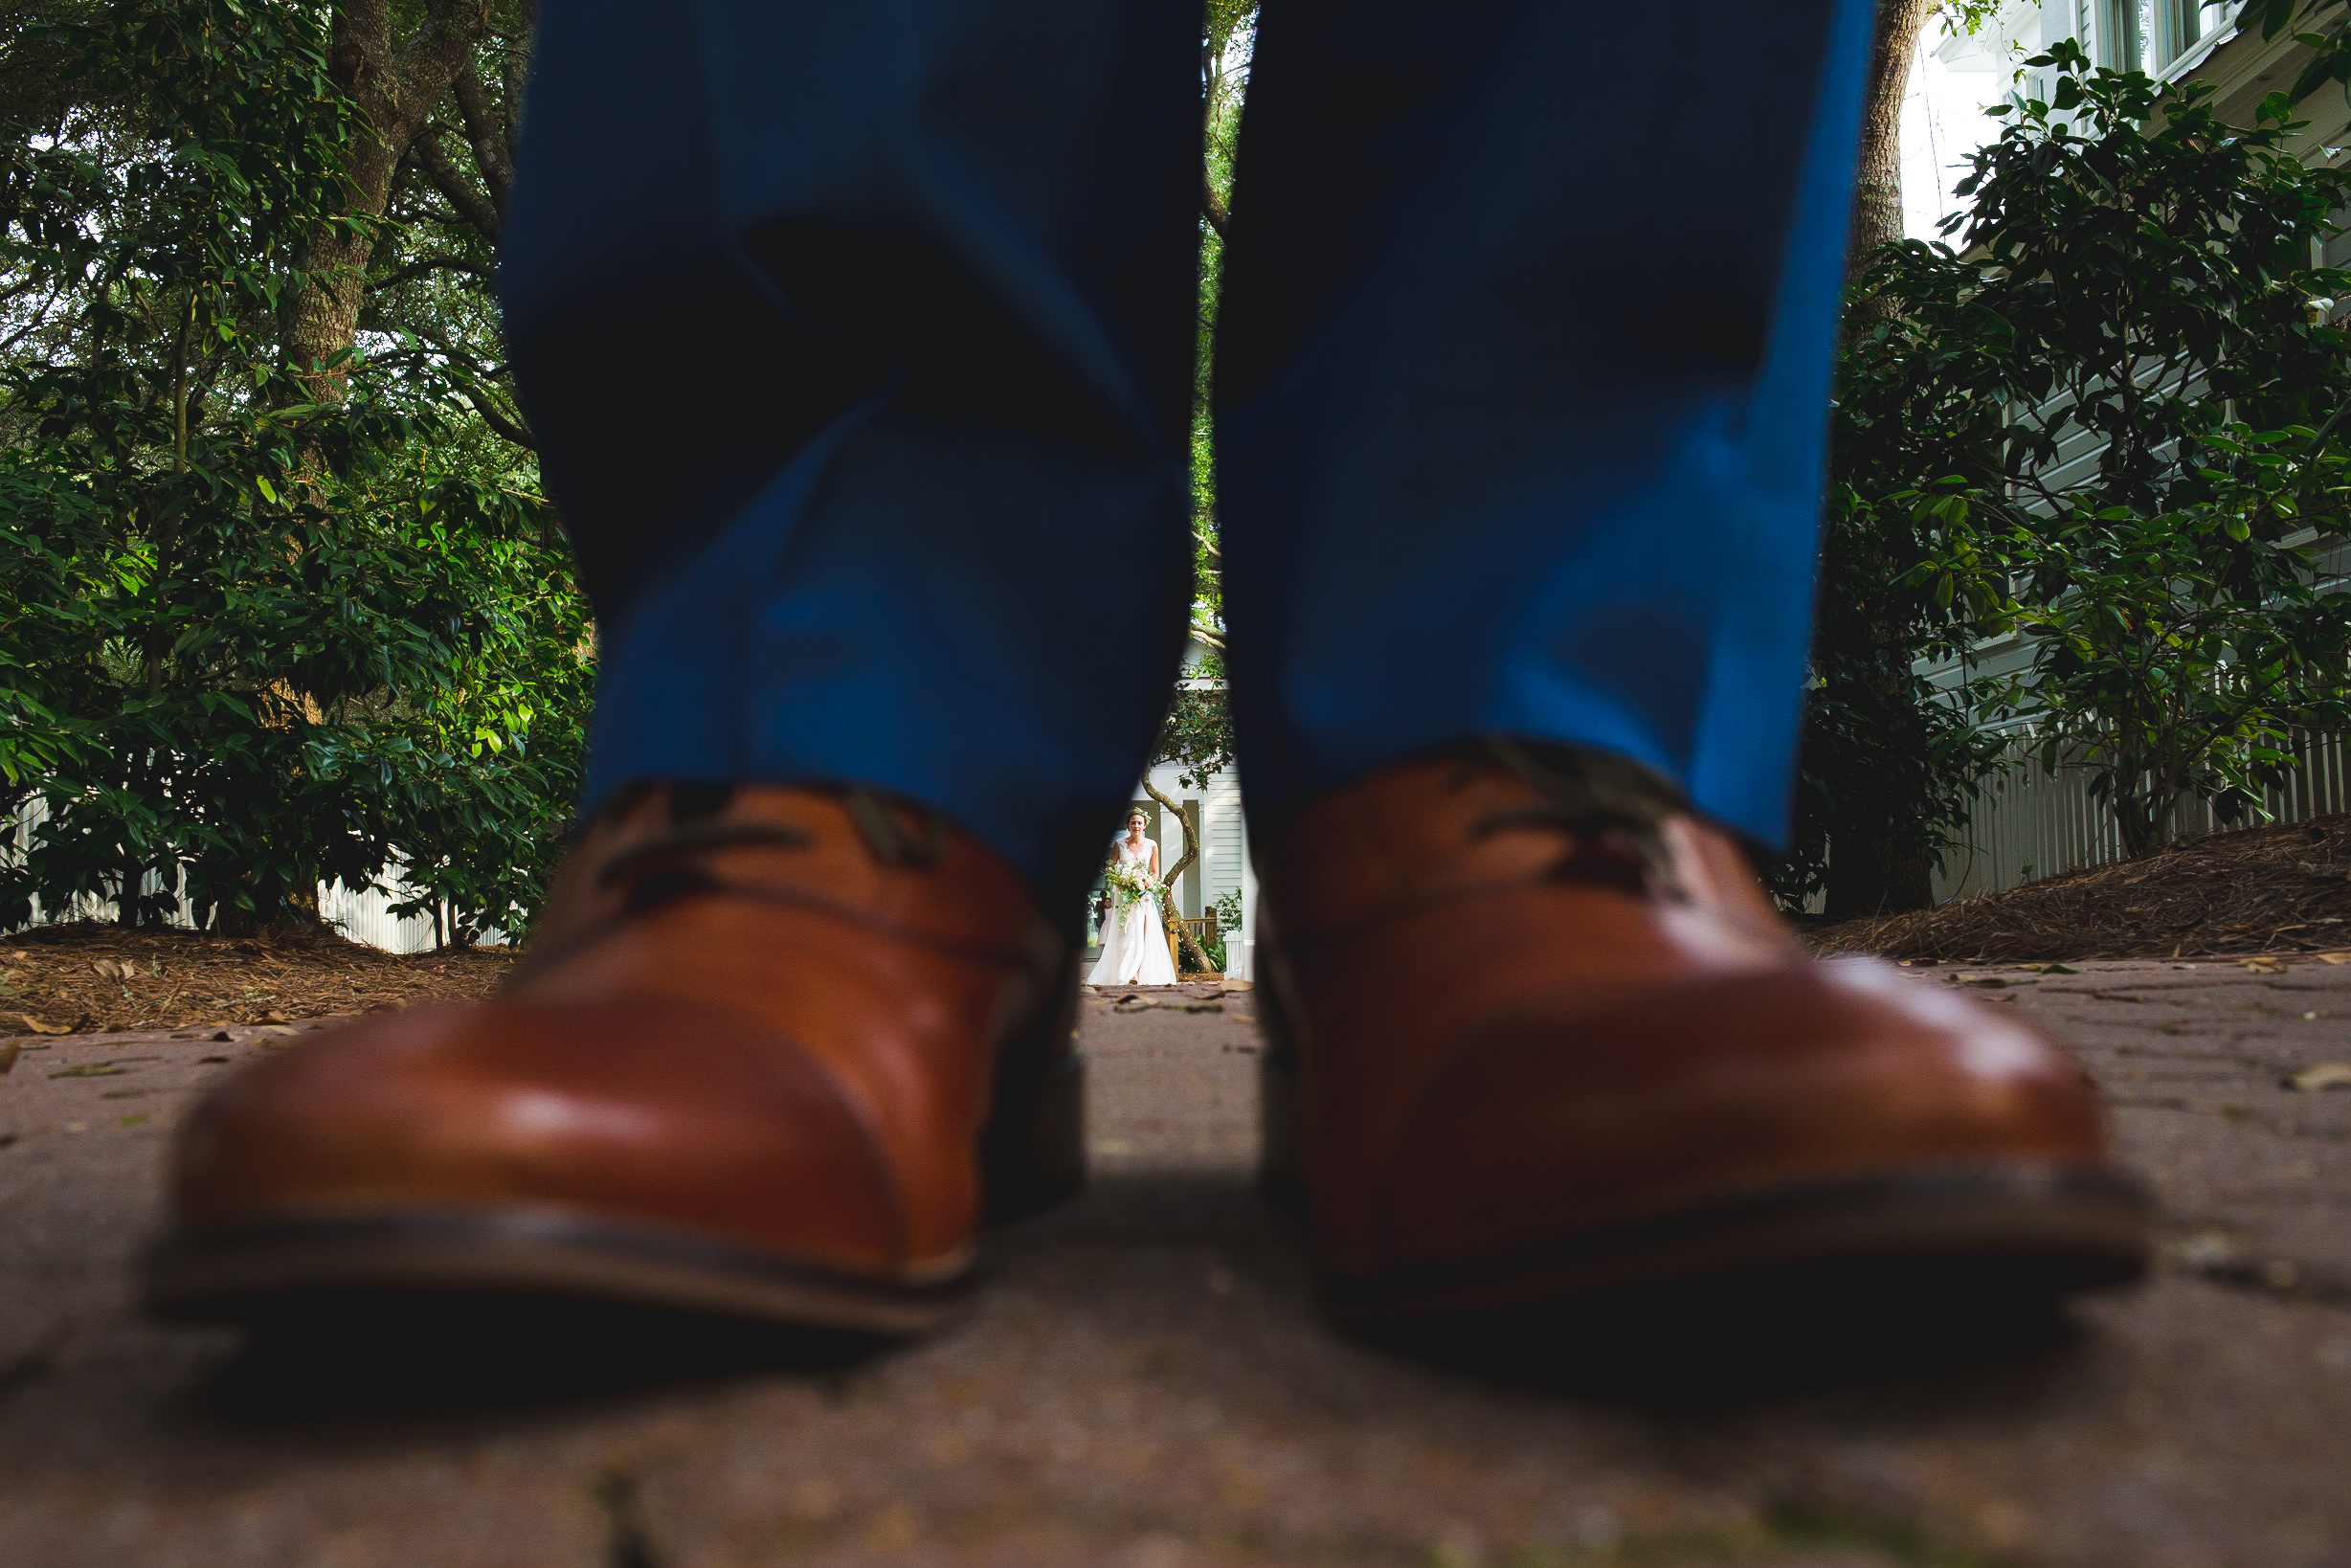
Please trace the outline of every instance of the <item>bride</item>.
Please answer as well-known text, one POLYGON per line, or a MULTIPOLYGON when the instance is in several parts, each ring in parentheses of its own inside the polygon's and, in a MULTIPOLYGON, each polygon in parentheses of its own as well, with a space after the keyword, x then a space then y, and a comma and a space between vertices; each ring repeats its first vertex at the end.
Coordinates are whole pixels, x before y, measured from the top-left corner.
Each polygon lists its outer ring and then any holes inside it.
POLYGON ((1110 913, 1102 930, 1102 956, 1087 978, 1090 985, 1173 985, 1177 983, 1157 900, 1159 855, 1157 843, 1144 837, 1146 818, 1138 809, 1129 817, 1125 836, 1115 842, 1113 864, 1132 871, 1151 892, 1138 898, 1113 885, 1108 889, 1110 913))

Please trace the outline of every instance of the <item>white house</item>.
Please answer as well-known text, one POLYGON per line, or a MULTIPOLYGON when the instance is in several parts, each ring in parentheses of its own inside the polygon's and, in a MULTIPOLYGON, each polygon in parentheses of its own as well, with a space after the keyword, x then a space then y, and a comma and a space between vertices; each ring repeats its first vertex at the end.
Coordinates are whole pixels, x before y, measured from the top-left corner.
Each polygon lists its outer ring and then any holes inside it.
MULTIPOLYGON (((2257 22, 2239 28, 2237 0, 2010 0, 1979 34, 1942 39, 1934 52, 1951 70, 1995 72, 2015 79, 2014 93, 2048 101, 2053 92, 2053 73, 2024 70, 2023 61, 2062 39, 2078 39, 2094 63, 2114 69, 2138 69, 2164 80, 2201 79, 2216 86, 2215 108, 2224 120, 2250 124, 2269 93, 2290 90, 2309 53, 2287 33, 2265 41, 2257 22)), ((2118 859, 2123 852, 2109 812, 2088 795, 2088 771, 2062 768, 2053 778, 2021 760, 1992 781, 1975 810, 1966 848, 1954 856, 1934 886, 1937 900, 2001 889, 2074 867, 2118 859)), ((2308 736, 2304 768, 2266 803, 2276 819, 2291 821, 2351 809, 2351 776, 2340 737, 2308 736)), ((2299 104, 2295 115, 2312 123, 2299 138, 2304 157, 2339 164, 2351 157, 2351 103, 2331 85, 2299 104)), ((2072 483, 2095 461, 2101 447, 2091 434, 2073 426, 2060 440, 2057 464, 2049 477, 2058 486, 2072 483)), ((1972 653, 1979 672, 2010 674, 2030 661, 2021 637, 1983 641, 1972 653)), ((2314 264, 2351 267, 2351 233, 2315 248, 2314 264)), ((2183 804, 2182 828, 2192 833, 2217 826, 2198 802, 2183 804)), ((1921 665, 1922 672, 1945 686, 1956 685, 1961 672, 1946 663, 1921 665)), ((2351 550, 2337 548, 2320 570, 2337 577, 2351 570, 2351 550)))
POLYGON ((1224 931, 1228 978, 1252 978, 1257 883, 1251 863, 1237 770, 1227 770, 1209 778, 1204 788, 1187 788, 1180 782, 1180 769, 1172 765, 1153 769, 1148 782, 1184 809, 1179 818, 1138 788, 1134 804, 1147 815, 1147 834, 1160 844, 1162 866, 1174 867, 1197 833, 1202 852, 1173 887, 1178 913, 1190 920, 1203 917, 1222 900, 1230 909, 1229 895, 1238 894, 1243 923, 1240 931, 1224 931))
MULTIPOLYGON (((1197 836, 1201 853, 1173 887, 1178 914, 1187 919, 1201 919, 1221 903, 1229 912, 1236 901, 1243 919, 1240 930, 1223 930, 1228 979, 1252 979, 1257 882, 1251 862, 1238 770, 1227 768, 1197 786, 1184 784, 1181 767, 1170 764, 1152 769, 1145 783, 1181 807, 1181 815, 1167 810, 1138 782, 1132 804, 1147 817, 1147 835, 1159 843, 1162 867, 1174 867, 1197 836)), ((1187 667, 1196 665, 1203 650, 1197 642, 1188 651, 1187 667)))
MULTIPOLYGON (((2117 70, 2137 68, 2163 80, 2201 79, 2220 88, 2216 106, 2224 119, 2248 123, 2268 93, 2290 89, 2309 52, 2288 32, 2265 41, 2257 21, 2240 29, 2238 0, 2009 0, 1977 34, 1945 37, 1934 51, 1950 70, 2016 74, 2026 58, 2063 39, 2078 39, 2094 63, 2117 70)), ((2305 145, 2329 148, 2329 161, 2340 161, 2340 144, 2351 121, 2342 94, 2327 88, 2300 104, 2296 113, 2313 121, 2305 145)), ((2017 90, 2047 100, 2053 89, 2051 72, 2024 72, 2017 90)))

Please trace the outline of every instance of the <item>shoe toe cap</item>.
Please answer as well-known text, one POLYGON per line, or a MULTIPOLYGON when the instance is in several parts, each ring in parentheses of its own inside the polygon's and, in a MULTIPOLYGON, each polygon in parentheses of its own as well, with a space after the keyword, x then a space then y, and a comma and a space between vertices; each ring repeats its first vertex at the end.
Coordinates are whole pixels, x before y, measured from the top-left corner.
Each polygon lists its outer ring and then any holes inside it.
POLYGON ((1369 1221, 1390 1264, 1439 1263, 1543 1244, 1556 1237, 1775 1187, 1938 1168, 2104 1165, 2106 1149, 2097 1101, 2078 1069, 2037 1033, 1960 998, 1899 977, 1876 965, 1800 965, 1673 989, 1579 1017, 1569 996, 1492 1021, 1465 1042, 1423 1094, 1385 1163, 1369 1221))
POLYGON ((885 1267, 904 1261, 906 1220, 888 1164, 853 1099, 811 1054, 724 1011, 679 1003, 569 1005, 507 1000, 483 1006, 424 1008, 360 1021, 268 1062, 221 1086, 193 1112, 179 1143, 175 1189, 182 1220, 198 1226, 334 1212, 546 1207, 683 1229, 857 1266, 885 1267))

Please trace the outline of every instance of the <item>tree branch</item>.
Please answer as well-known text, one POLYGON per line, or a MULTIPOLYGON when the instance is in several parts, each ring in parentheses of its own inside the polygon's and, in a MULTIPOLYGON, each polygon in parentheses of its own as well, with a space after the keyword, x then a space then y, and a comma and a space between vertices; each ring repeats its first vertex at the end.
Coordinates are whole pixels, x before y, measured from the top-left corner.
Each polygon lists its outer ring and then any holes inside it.
POLYGON ((493 433, 512 443, 535 452, 537 448, 535 438, 524 425, 504 415, 488 399, 467 391, 460 393, 493 433))
POLYGON ((48 324, 51 319, 51 311, 60 291, 54 288, 50 295, 37 309, 32 319, 5 339, 0 341, 0 353, 14 347, 17 343, 48 324))
POLYGON ((495 209, 503 221, 513 173, 496 117, 475 65, 469 56, 452 85, 474 155, 495 209))
POLYGON ((374 288, 383 290, 437 271, 448 270, 463 272, 486 280, 494 278, 494 270, 490 265, 453 254, 437 253, 414 259, 373 282, 374 288))
POLYGON ((527 74, 528 49, 514 39, 501 39, 506 46, 504 62, 502 71, 501 133, 510 168, 517 144, 517 129, 527 74))
POLYGON ((1230 221, 1229 208, 1218 191, 1208 170, 1202 167, 1202 212, 1211 228, 1220 239, 1226 237, 1230 221))
POLYGON ((503 226, 500 212, 494 204, 468 186, 440 145, 437 131, 429 125, 418 130, 410 146, 417 166, 435 189, 448 200, 465 221, 471 224, 495 245, 501 237, 503 226))
POLYGON ((471 373, 479 378, 502 378, 507 374, 509 367, 504 363, 487 364, 470 348, 459 343, 452 341, 449 336, 431 325, 416 322, 393 323, 399 330, 407 332, 432 347, 451 360, 463 362, 471 373))
POLYGON ((401 86, 402 106, 421 124, 460 70, 470 72, 472 49, 487 28, 489 0, 428 0, 426 20, 398 51, 392 69, 401 86))
POLYGON ((339 402, 347 391, 347 372, 321 369, 352 346, 363 302, 365 274, 400 162, 487 26, 489 0, 426 0, 424 19, 406 42, 394 48, 391 0, 345 0, 334 8, 332 80, 348 94, 359 114, 347 151, 342 213, 335 221, 318 225, 303 242, 300 266, 311 279, 298 296, 286 344, 288 365, 317 401, 339 402))

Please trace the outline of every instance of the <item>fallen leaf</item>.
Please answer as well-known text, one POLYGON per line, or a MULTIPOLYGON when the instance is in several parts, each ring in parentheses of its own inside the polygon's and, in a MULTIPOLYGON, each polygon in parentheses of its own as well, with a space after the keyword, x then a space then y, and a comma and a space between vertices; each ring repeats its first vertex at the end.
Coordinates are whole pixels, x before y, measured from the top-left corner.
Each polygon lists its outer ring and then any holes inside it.
POLYGON ((2237 1261, 2238 1250, 2234 1243, 2226 1233, 2216 1230, 2206 1230, 2174 1244, 2171 1249, 2173 1256, 2183 1266, 2202 1272, 2227 1268, 2237 1261))
POLYGON ((2077 975, 2083 972, 2060 963, 2053 963, 2046 966, 2042 972, 2047 974, 2063 975, 2077 975))
POLYGON ((19 1043, 13 1040, 0 1044, 0 1076, 5 1076, 12 1069, 18 1058, 20 1050, 19 1043))
POLYGON ((273 1008, 262 1014, 260 1022, 280 1024, 292 1022, 291 1017, 281 1010, 273 1008))
POLYGON ((2282 960, 2273 957, 2262 956, 2243 959, 2239 961, 2239 967, 2256 974, 2284 974, 2287 967, 2282 960))
POLYGON ((147 1113, 133 1113, 120 1118, 120 1125, 126 1127, 133 1127, 146 1122, 148 1118, 147 1113))
POLYGON ((29 1014, 17 1013, 0 1013, 0 1026, 11 1021, 22 1026, 20 1031, 44 1035, 64 1035, 72 1032, 71 1026, 49 1023, 29 1014))
POLYGON ((1968 986, 1994 988, 2035 983, 2034 981, 2023 979, 2012 980, 1999 975, 1961 973, 1954 976, 1956 983, 1968 986))
POLYGON ((2351 951, 2341 951, 2317 954, 2319 961, 2331 965, 2351 965, 2351 951))
POLYGON ((226 1056, 213 1055, 198 1058, 199 1064, 224 1064, 229 1063, 232 1059, 226 1056))
POLYGON ((80 1064, 53 1071, 48 1075, 50 1079, 82 1078, 126 1074, 132 1069, 112 1065, 80 1064))
POLYGON ((90 965, 91 970, 104 979, 115 980, 123 977, 123 970, 122 966, 110 960, 97 960, 90 965))
POLYGON ((2351 1064, 2336 1062, 2317 1064, 2281 1080, 2281 1086, 2306 1092, 2316 1092, 2333 1089, 2351 1089, 2351 1064))

